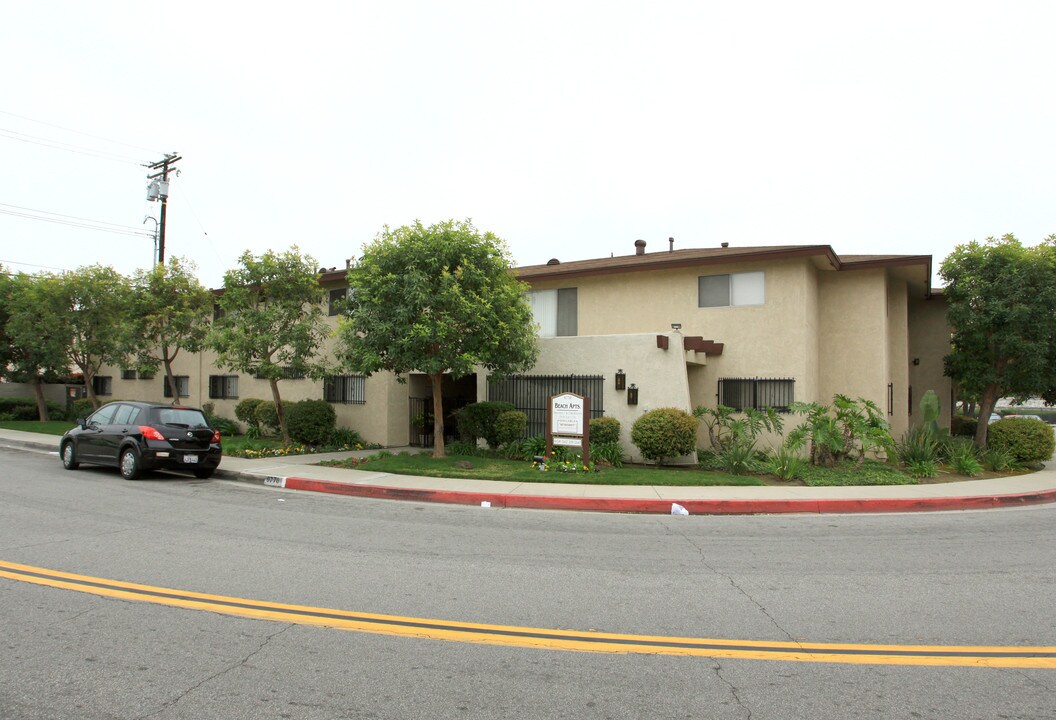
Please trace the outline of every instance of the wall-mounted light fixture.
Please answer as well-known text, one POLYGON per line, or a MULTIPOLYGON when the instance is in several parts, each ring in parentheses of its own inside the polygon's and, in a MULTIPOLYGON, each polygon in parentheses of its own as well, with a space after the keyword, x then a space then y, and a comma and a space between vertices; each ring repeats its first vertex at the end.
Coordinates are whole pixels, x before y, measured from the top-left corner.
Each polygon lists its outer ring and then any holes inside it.
POLYGON ((682 327, 682 323, 671 323, 671 326, 672 330, 676 331, 680 331, 682 327))
POLYGON ((626 375, 622 369, 618 369, 615 375, 615 390, 624 390, 626 387, 626 375))
POLYGON ((632 383, 627 391, 627 405, 638 405, 638 389, 636 384, 632 383))
POLYGON ((912 364, 915 366, 919 366, 920 362, 920 358, 915 358, 912 360, 912 364))

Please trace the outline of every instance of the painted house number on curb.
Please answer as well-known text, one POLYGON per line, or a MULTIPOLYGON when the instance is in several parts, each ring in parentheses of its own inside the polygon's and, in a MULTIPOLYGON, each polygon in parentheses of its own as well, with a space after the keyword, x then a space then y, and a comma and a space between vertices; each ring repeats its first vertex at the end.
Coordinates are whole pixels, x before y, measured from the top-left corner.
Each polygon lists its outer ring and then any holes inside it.
POLYGON ((267 476, 264 480, 264 484, 268 486, 273 486, 283 488, 285 488, 286 477, 271 476, 267 476))

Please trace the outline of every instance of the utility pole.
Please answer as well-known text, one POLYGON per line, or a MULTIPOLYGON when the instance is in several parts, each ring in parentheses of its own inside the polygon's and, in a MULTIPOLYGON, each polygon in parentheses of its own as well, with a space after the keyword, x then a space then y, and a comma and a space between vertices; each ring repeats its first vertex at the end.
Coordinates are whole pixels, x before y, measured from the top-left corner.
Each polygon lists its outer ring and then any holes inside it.
POLYGON ((149 168, 154 173, 148 175, 149 184, 147 199, 151 201, 161 200, 160 221, 157 228, 158 232, 158 245, 157 264, 164 264, 167 199, 169 192, 169 171, 182 157, 175 152, 165 155, 163 160, 144 166, 149 168))

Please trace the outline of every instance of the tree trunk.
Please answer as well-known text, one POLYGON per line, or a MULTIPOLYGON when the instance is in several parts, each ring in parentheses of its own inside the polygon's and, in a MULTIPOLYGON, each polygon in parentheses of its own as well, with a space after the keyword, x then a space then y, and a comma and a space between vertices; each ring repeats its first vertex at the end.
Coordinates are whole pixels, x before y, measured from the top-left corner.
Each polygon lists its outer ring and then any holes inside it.
POLYGON ((434 427, 434 450, 432 458, 441 458, 446 457, 445 452, 443 413, 442 384, 443 373, 434 373, 429 376, 431 381, 433 397, 434 427))
POLYGON ((284 445, 289 446, 291 442, 286 423, 285 415, 283 406, 278 387, 278 380, 274 378, 269 378, 269 384, 271 388, 273 400, 275 405, 278 422, 284 445))
POLYGON ((94 409, 101 407, 101 403, 94 390, 93 379, 94 381, 94 374, 91 374, 82 368, 82 372, 84 380, 87 396, 94 409))
POLYGON ((179 405, 179 392, 171 364, 171 360, 168 356, 167 352, 163 352, 163 365, 167 382, 173 397, 172 405, 179 405))
POLYGON ((50 419, 43 391, 43 385, 39 374, 34 374, 32 382, 33 387, 38 409, 38 415, 41 422, 46 422, 50 419))
POLYGON ((989 418, 996 406, 997 399, 1000 399, 999 388, 995 385, 990 385, 984 388, 979 404, 979 411, 975 442, 979 448, 985 448, 988 440, 988 430, 989 418))

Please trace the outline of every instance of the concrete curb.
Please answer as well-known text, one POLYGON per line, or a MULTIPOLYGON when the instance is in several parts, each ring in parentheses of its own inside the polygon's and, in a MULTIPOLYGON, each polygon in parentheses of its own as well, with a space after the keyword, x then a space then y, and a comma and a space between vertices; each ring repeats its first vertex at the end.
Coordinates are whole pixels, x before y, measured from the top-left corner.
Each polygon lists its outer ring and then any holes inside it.
POLYGON ((497 508, 538 509, 648 514, 671 514, 672 503, 676 502, 692 514, 713 515, 890 513, 987 509, 1021 506, 1056 502, 1056 489, 1041 492, 998 495, 919 498, 819 499, 787 500, 762 499, 754 500, 674 500, 623 498, 595 498, 527 495, 405 488, 347 483, 297 477, 253 478, 267 485, 293 490, 316 492, 375 499, 397 500, 480 506, 484 501, 497 508))

